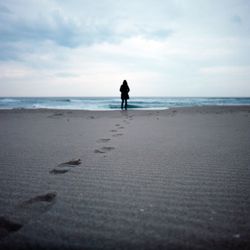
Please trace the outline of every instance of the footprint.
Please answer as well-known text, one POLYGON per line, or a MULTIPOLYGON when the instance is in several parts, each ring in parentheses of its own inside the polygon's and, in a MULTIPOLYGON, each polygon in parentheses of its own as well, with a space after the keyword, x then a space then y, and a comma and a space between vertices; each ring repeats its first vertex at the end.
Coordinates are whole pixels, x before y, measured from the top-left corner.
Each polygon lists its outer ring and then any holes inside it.
POLYGON ((52 170, 48 173, 56 175, 59 174, 63 174, 69 172, 69 169, 54 169, 52 170))
POLYGON ((113 129, 114 130, 110 130, 110 132, 117 132, 117 130, 113 129))
POLYGON ((35 219, 39 217, 44 213, 51 209, 51 208, 55 203, 56 198, 57 194, 56 192, 50 192, 45 194, 36 196, 24 201, 18 205, 13 214, 10 218, 13 218, 13 221, 23 224, 27 223, 31 220, 35 219))
POLYGON ((51 118, 60 118, 58 117, 65 115, 62 113, 59 112, 52 114, 47 117, 51 118))
POLYGON ((178 110, 172 110, 172 114, 171 115, 172 117, 176 115, 177 111, 178 110))
POLYGON ((111 140, 110 138, 100 138, 102 139, 98 139, 97 142, 100 143, 105 143, 111 140))
POLYGON ((81 164, 81 160, 80 158, 78 159, 73 159, 67 162, 62 163, 56 166, 57 167, 53 169, 48 173, 56 175, 59 174, 63 174, 69 172, 70 168, 69 170, 70 167, 74 167, 81 164), (60 168, 60 169, 58 169, 56 168, 60 168), (61 168, 65 168, 63 169, 61 169, 61 168))
POLYGON ((124 135, 121 133, 118 133, 111 136, 115 137, 118 137, 124 135))
POLYGON ((82 164, 81 163, 81 159, 80 158, 78 159, 73 159, 67 162, 60 164, 61 165, 73 165, 74 166, 82 164))
POLYGON ((23 226, 22 224, 12 221, 7 218, 3 216, 1 216, 0 219, 0 239, 5 237, 6 236, 10 233, 16 232, 16 231, 20 230, 23 226))
POLYGON ((130 115, 129 118, 130 121, 134 120, 133 119, 133 115, 130 115))
POLYGON ((121 126, 117 128, 121 129, 125 129, 124 128, 123 126, 121 126))
POLYGON ((116 127, 119 127, 121 125, 119 124, 115 124, 116 127))
POLYGON ((59 167, 74 167, 81 164, 81 159, 73 159, 67 162, 62 163, 56 166, 59 167))
POLYGON ((45 202, 49 203, 53 201, 56 197, 56 192, 50 192, 48 193, 43 195, 39 195, 25 201, 20 204, 20 207, 24 207, 28 205, 30 205, 37 202, 45 202))
POLYGON ((105 146, 100 149, 95 149, 94 151, 95 153, 104 154, 110 151, 115 149, 115 147, 109 146, 105 146))
POLYGON ((58 117, 65 115, 62 113, 55 113, 50 115, 49 114, 48 118, 60 118, 58 117))
POLYGON ((55 113, 52 115, 57 116, 63 116, 63 113, 55 113))
POLYGON ((19 231, 24 225, 28 223, 32 220, 36 219, 49 210, 54 203, 55 199, 57 195, 56 192, 50 192, 45 194, 36 196, 32 198, 25 201, 24 201, 14 208, 14 210, 7 215, 9 216, 1 216, 0 219, 0 239, 5 237, 12 233, 19 231))
POLYGON ((101 154, 106 153, 104 151, 97 149, 95 149, 94 152, 96 153, 100 153, 101 154))
POLYGON ((103 149, 101 150, 105 152, 106 151, 107 152, 115 149, 116 148, 111 146, 108 146, 100 148, 103 149))

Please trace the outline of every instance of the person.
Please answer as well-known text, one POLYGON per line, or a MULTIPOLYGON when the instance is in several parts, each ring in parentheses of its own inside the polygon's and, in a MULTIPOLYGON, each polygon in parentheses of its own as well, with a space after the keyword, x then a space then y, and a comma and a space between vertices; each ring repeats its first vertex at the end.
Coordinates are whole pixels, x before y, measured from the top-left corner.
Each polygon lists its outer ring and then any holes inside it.
POLYGON ((123 83, 120 88, 121 96, 121 100, 122 100, 121 104, 121 108, 123 111, 124 101, 125 103, 125 110, 127 110, 127 100, 129 99, 129 95, 128 94, 130 90, 126 80, 124 80, 123 83))

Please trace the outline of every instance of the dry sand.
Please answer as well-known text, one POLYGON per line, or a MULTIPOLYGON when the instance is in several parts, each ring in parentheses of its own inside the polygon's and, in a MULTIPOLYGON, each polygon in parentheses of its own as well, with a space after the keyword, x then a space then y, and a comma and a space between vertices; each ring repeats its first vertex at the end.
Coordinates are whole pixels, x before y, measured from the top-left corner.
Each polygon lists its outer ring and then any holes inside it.
POLYGON ((0 110, 0 249, 7 249, 232 249, 250 249, 250 107, 200 107, 163 110, 159 111, 110 111, 102 112, 54 110, 0 110))

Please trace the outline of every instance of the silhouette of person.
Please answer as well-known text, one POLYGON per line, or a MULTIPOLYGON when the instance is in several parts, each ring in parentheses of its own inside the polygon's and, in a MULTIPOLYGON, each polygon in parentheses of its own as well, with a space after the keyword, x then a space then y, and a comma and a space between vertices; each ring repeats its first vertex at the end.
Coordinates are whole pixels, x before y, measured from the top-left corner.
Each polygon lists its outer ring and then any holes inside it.
POLYGON ((125 110, 127 110, 127 100, 129 99, 129 95, 128 94, 130 90, 126 80, 124 80, 123 83, 120 88, 121 96, 121 101, 122 99, 121 106, 122 111, 123 109, 124 101, 125 103, 125 110))

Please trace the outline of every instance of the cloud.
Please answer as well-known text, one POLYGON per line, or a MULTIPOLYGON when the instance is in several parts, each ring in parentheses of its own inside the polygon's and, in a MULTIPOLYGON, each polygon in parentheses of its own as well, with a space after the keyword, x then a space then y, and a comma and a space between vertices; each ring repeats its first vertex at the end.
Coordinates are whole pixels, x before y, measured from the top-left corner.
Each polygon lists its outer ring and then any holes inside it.
POLYGON ((239 15, 235 15, 231 17, 231 22, 238 24, 241 24, 242 22, 242 20, 240 16, 239 15))
MULTIPOLYGON (((0 5, 0 65, 0 75, 2 79, 0 89, 1 94, 15 95, 15 85, 19 90, 18 94, 36 95, 40 91, 44 95, 116 95, 117 87, 121 79, 128 79, 132 85, 133 95, 192 95, 212 94, 216 88, 210 88, 215 78, 224 83, 223 91, 225 91, 230 74, 236 83, 240 83, 242 79, 242 90, 246 87, 248 65, 250 65, 248 54, 250 47, 249 15, 250 5, 246 0, 235 1, 231 0, 205 0, 201 3, 194 0, 136 0, 132 1, 118 0, 105 0, 101 1, 83 0, 41 0, 9 0, 0 5), (246 66, 244 70, 236 67, 246 66)), ((231 84, 231 92, 237 88, 236 84, 231 84)))
POLYGON ((246 75, 250 76, 250 66, 212 66, 210 67, 203 68, 199 71, 203 74, 208 75, 218 75, 223 76, 221 75, 234 76, 246 76, 246 75))
MULTIPOLYGON (((67 10, 60 5, 56 6, 45 5, 46 10, 38 12, 39 5, 30 10, 33 14, 29 16, 29 12, 24 10, 19 13, 16 11, 10 12, 8 8, 3 6, 0 9, 11 14, 0 18, 0 31, 1 35, 0 40, 1 44, 6 43, 19 42, 23 41, 32 42, 52 41, 60 46, 69 47, 75 47, 85 45, 89 46, 94 43, 107 42, 119 42, 124 38, 136 35, 140 35, 154 39, 163 39, 167 37, 172 33, 172 29, 154 27, 155 20, 147 20, 143 18, 148 18, 148 14, 143 14, 139 12, 134 16, 128 19, 131 15, 131 10, 120 16, 120 8, 109 0, 111 10, 104 4, 90 3, 87 1, 86 5, 82 4, 83 11, 82 15, 78 16, 67 14, 67 10), (86 12, 85 7, 91 9, 90 13, 86 12)), ((139 10, 139 6, 135 4, 134 8, 139 10)), ((28 0, 27 5, 32 1, 28 0)))
POLYGON ((45 41, 50 40, 62 46, 70 47, 74 47, 79 43, 78 38, 78 28, 76 24, 72 20, 63 18, 63 17, 59 12, 55 11, 48 16, 41 16, 33 20, 27 20, 24 18, 10 16, 5 18, 4 22, 0 27, 0 31, 1 35, 0 40, 1 43, 8 43, 24 41, 31 42, 41 41, 45 41))
POLYGON ((10 14, 11 12, 7 7, 1 4, 0 5, 0 12, 1 16, 3 14, 10 14))
POLYGON ((30 76, 34 74, 34 72, 33 70, 29 68, 24 66, 17 63, 12 63, 7 65, 5 64, 0 64, 0 79, 4 80, 9 79, 23 79, 30 76))
POLYGON ((59 73, 55 73, 55 75, 56 77, 65 78, 79 77, 81 75, 79 74, 74 73, 70 72, 72 73, 64 72, 57 72, 59 73))

